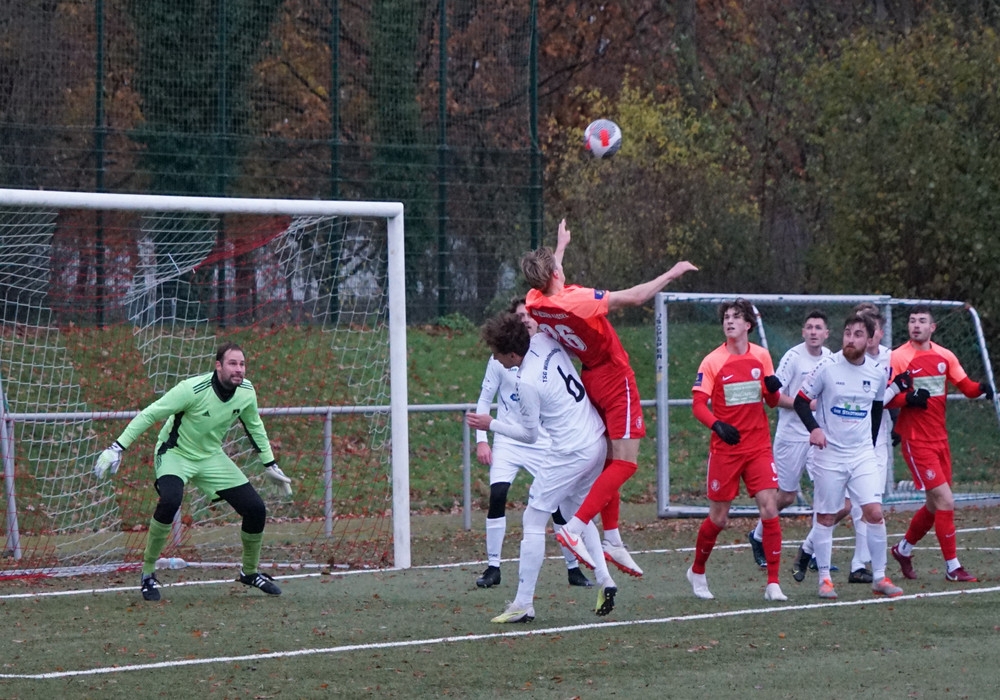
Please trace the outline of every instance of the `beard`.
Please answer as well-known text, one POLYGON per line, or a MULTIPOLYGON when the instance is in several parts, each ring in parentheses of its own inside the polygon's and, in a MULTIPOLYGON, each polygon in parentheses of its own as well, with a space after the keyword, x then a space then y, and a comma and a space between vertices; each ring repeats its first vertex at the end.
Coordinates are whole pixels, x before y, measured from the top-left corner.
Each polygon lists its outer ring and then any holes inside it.
POLYGON ((865 349, 859 349, 851 345, 845 345, 842 349, 844 357, 849 361, 854 362, 861 358, 865 354, 865 349))

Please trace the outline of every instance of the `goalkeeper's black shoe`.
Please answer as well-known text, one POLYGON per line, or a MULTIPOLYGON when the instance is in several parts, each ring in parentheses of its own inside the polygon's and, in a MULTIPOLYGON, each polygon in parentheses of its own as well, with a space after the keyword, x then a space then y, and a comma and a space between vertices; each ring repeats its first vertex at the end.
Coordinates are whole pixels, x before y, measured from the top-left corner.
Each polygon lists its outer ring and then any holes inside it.
POLYGON ((141 592, 144 600, 149 601, 159 601, 161 598, 159 590, 161 585, 156 578, 155 574, 142 575, 141 582, 141 592))
POLYGON ((282 590, 274 583, 274 579, 269 575, 259 572, 252 574, 246 574, 241 570, 240 575, 237 581, 245 585, 258 588, 265 593, 271 595, 280 595, 282 590))

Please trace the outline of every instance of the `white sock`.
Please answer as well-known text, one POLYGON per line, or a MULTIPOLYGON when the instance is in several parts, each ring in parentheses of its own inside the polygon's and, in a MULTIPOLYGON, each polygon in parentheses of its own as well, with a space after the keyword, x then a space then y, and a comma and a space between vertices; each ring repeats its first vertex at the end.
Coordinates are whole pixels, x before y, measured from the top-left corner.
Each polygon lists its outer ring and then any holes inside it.
POLYGON ((524 512, 522 521, 523 525, 523 534, 520 550, 519 575, 519 582, 514 604, 520 606, 528 606, 533 604, 534 593, 538 578, 545 554, 545 532, 550 514, 528 506, 524 512))
POLYGON ((582 538, 587 550, 595 564, 594 571, 598 586, 616 586, 610 575, 605 558, 600 536, 595 525, 591 522, 586 525, 582 532, 582 538))
POLYGON ((900 554, 904 556, 912 556, 913 549, 913 545, 907 541, 905 537, 897 544, 897 548, 900 554))
POLYGON ((825 579, 830 579, 830 567, 832 555, 832 547, 834 526, 826 526, 816 522, 813 527, 810 536, 812 538, 819 576, 820 584, 825 579))
POLYGON ((758 518, 756 525, 753 531, 753 538, 760 542, 763 542, 763 528, 762 519, 758 518))
POLYGON ((961 565, 957 557, 946 561, 947 571, 950 573, 959 568, 961 568, 961 565))
POLYGON ((613 546, 618 547, 624 546, 619 529, 615 528, 616 529, 609 529, 604 531, 604 540, 613 546))
POLYGON ((541 567, 544 559, 545 547, 545 532, 529 532, 525 531, 520 548, 519 581, 514 604, 520 606, 528 606, 533 604, 534 593, 541 567))
POLYGON ((865 523, 867 534, 867 544, 868 548, 871 553, 871 559, 873 578, 873 582, 880 582, 886 575, 885 571, 887 563, 887 536, 886 525, 884 521, 877 524, 865 523))
POLYGON ((586 526, 584 522, 575 516, 574 516, 568 520, 565 526, 568 531, 574 535, 579 536, 583 531, 586 526))
POLYGON ((501 554, 503 542, 505 537, 506 523, 506 516, 496 518, 486 518, 486 543, 488 562, 489 566, 499 567, 501 562, 501 554))
POLYGON ((578 568, 579 563, 576 557, 571 550, 561 545, 560 546, 561 550, 563 554, 566 564, 567 570, 578 568))
POLYGON ((865 568, 865 564, 871 560, 871 555, 869 551, 868 542, 867 529, 869 525, 863 519, 861 507, 852 504, 851 515, 855 531, 855 548, 851 566, 851 571, 865 568))

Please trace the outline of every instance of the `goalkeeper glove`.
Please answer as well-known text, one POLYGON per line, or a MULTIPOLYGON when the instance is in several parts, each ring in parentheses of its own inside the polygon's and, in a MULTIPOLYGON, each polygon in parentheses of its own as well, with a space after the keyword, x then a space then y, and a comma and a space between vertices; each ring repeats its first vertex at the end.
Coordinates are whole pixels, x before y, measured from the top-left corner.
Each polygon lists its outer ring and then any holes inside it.
POLYGON ((735 445, 739 443, 740 439, 740 434, 737 428, 727 423, 717 420, 712 424, 712 430, 726 443, 730 445, 735 445))
POLYGON ((928 390, 924 388, 920 388, 915 391, 912 391, 906 394, 905 399, 907 406, 917 408, 926 409, 928 400, 930 397, 928 390))
POLYGON ((890 434, 891 436, 891 443, 893 447, 898 446, 901 442, 901 435, 894 430, 892 430, 890 434))
POLYGON ((763 378, 765 387, 769 393, 776 393, 782 388, 782 381, 775 375, 770 375, 763 378))
POLYGON ((979 386, 981 393, 986 396, 984 397, 988 400, 992 401, 994 397, 994 391, 991 385, 987 382, 980 382, 979 386))
POLYGON ((98 458, 93 468, 94 474, 98 479, 103 478, 106 473, 113 475, 117 473, 121 460, 121 456, 123 449, 121 445, 116 441, 108 448, 103 451, 98 458))
POLYGON ((287 477, 276 463, 273 463, 264 469, 264 477, 278 488, 283 496, 288 497, 292 497, 291 479, 287 477))
POLYGON ((908 391, 912 386, 912 379, 908 370, 896 375, 891 382, 895 384, 900 393, 908 391))

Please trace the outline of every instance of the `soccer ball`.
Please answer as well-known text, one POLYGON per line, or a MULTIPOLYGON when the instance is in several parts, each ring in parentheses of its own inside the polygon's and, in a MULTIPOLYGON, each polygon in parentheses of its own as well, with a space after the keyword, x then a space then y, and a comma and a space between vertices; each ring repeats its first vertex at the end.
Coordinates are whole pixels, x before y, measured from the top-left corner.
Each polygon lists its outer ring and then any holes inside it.
POLYGON ((584 136, 585 149, 591 152, 594 157, 598 158, 611 157, 620 149, 622 136, 621 131, 617 124, 607 119, 597 119, 587 126, 584 136))

